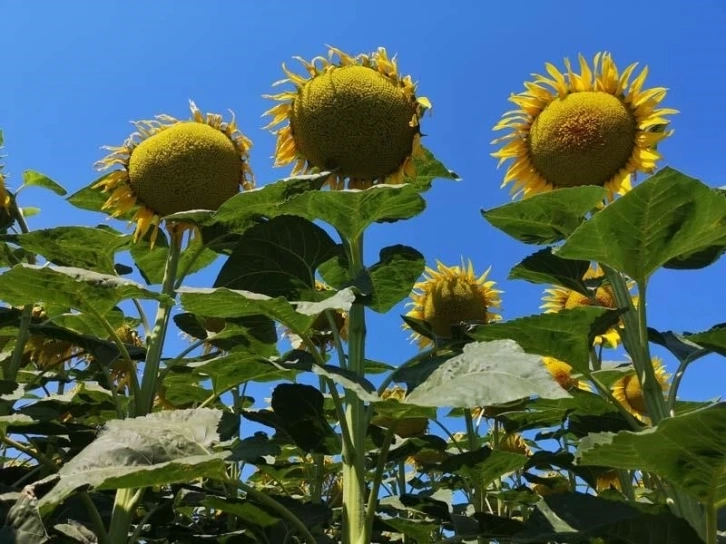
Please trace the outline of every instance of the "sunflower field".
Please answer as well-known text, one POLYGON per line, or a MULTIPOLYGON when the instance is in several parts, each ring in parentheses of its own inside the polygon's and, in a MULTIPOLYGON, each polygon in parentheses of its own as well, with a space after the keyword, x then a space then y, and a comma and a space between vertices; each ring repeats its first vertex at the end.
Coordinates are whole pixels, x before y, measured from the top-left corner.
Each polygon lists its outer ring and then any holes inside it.
POLYGON ((529 249, 521 262, 497 263, 512 279, 539 285, 544 293, 540 314, 503 318, 503 292, 481 262, 427 262, 416 248, 395 242, 398 225, 425 212, 428 190, 460 179, 426 147, 426 121, 434 106, 386 48, 355 55, 330 46, 314 59, 295 58, 265 100, 267 126, 276 139, 274 162, 288 177, 263 184, 249 163, 254 144, 232 114, 206 113, 192 101, 187 119, 165 115, 134 122, 133 133, 98 157, 99 178, 69 195, 59 182, 30 169, 12 190, 0 171, 0 447, 0 543, 449 544, 715 544, 726 541, 726 402, 682 399, 678 388, 693 362, 707 355, 726 356, 726 324, 695 332, 656 329, 649 323, 648 282, 661 269, 696 270, 711 266, 726 250, 726 192, 661 163, 658 145, 673 134, 666 88, 648 86, 648 68, 617 65, 609 53, 546 66, 509 99, 512 108, 496 123, 492 150, 512 202, 481 211, 481 228, 499 230, 529 249), (48 189, 83 213, 101 212, 114 219, 96 227, 63 225, 31 230, 26 220, 34 211, 21 192, 30 187, 48 189), (403 300, 407 305, 398 325, 418 348, 410 360, 374 360, 367 353, 378 340, 365 326, 373 314, 389 314, 403 300), (389 240, 376 261, 365 262, 364 243, 371 228, 385 229, 389 240), (216 277, 203 287, 187 283, 188 276, 216 265, 216 277), (655 345, 668 351, 670 364, 650 352, 655 345))

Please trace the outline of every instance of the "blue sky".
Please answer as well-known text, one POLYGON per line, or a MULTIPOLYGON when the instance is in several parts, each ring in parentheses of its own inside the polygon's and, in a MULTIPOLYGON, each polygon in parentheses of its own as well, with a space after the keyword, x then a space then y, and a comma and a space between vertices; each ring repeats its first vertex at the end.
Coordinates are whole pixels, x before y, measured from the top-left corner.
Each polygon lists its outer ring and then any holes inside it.
MULTIPOLYGON (((289 168, 272 169, 273 135, 263 130, 261 115, 271 104, 260 96, 271 91, 271 84, 282 77, 281 62, 294 66, 293 55, 309 58, 326 53, 325 43, 352 53, 369 52, 381 45, 399 56, 399 68, 419 82, 419 93, 432 99, 433 115, 424 119, 425 145, 464 179, 458 183, 439 181, 427 195, 428 209, 412 221, 372 228, 367 240, 367 262, 374 263, 381 247, 401 242, 418 248, 431 264, 437 258, 450 265, 469 257, 480 272, 492 265, 491 277, 502 287, 505 319, 537 313, 543 287, 505 280, 509 269, 535 249, 515 242, 484 222, 479 212, 509 201, 508 192, 499 188, 504 174, 491 156, 492 127, 510 106, 506 99, 534 72, 542 72, 545 61, 562 67, 562 58, 610 50, 620 68, 636 61, 651 66, 647 85, 671 88, 664 105, 681 110, 672 123, 677 133, 660 147, 666 163, 713 186, 725 185, 721 160, 726 111, 723 107, 726 59, 723 55, 726 4, 718 0, 704 0, 694 3, 634 1, 587 2, 381 1, 331 2, 184 0, 69 2, 26 1, 2 2, 0 128, 4 131, 10 187, 17 187, 26 168, 43 172, 73 192, 97 177, 91 165, 103 155, 100 145, 119 145, 131 130, 130 119, 147 119, 160 112, 186 118, 191 97, 203 111, 235 110, 242 131, 254 141, 251 162, 259 185, 287 176, 289 168)), ((649 289, 649 319, 656 328, 697 331, 726 320, 719 301, 726 300, 725 260, 704 271, 658 272, 649 289)), ((368 356, 397 365, 415 352, 400 328, 401 305, 386 316, 370 316, 368 356)), ((32 189, 22 196, 21 205, 41 206, 42 214, 30 220, 31 228, 70 224, 95 224, 104 220, 102 215, 82 212, 51 195, 32 189)), ((684 399, 711 399, 724 393, 725 361, 712 355, 692 365, 681 389, 684 399)), ((197 285, 211 284, 212 276, 203 273, 190 280, 197 285)), ((665 359, 669 370, 675 371, 673 359, 665 359)))

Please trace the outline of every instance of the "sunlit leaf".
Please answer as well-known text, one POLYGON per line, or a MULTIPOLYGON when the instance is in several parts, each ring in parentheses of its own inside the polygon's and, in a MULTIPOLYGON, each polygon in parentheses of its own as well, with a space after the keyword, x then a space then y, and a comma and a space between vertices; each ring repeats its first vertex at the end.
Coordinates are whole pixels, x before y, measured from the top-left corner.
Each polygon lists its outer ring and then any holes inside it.
POLYGON ((582 186, 584 187, 566 188, 538 194, 526 199, 517 201, 486 211, 482 210, 483 217, 492 225, 518 240, 530 244, 551 244, 565 239, 579 227, 588 213, 592 211, 605 198, 605 189, 594 186, 582 186))
MULTIPOLYGON (((158 236, 152 250, 149 237, 147 236, 129 246, 131 255, 142 276, 147 284, 153 285, 162 283, 169 250, 169 242, 165 236, 158 236)), ((215 252, 203 247, 198 239, 181 250, 177 272, 189 275, 203 269, 212 263, 218 256, 215 252)))
POLYGON ((477 340, 513 339, 523 348, 525 352, 554 357, 568 363, 578 372, 584 372, 588 369, 590 353, 595 337, 603 333, 617 323, 621 311, 595 307, 580 307, 552 313, 529 316, 500 323, 493 323, 476 327, 466 334, 477 340))
POLYGON ((656 427, 649 428, 637 433, 629 432, 592 434, 582 439, 578 447, 577 456, 581 464, 612 466, 617 468, 640 470, 660 475, 703 503, 713 505, 718 508, 726 506, 726 403, 720 403, 705 408, 662 420, 656 427))
POLYGON ((68 193, 62 186, 42 173, 31 170, 26 170, 23 174, 23 185, 28 186, 33 186, 47 189, 60 196, 64 196, 68 193))
POLYGON ((29 252, 41 255, 54 264, 62 266, 78 267, 105 274, 114 274, 114 254, 118 251, 127 243, 129 237, 107 230, 78 226, 60 227, 37 230, 23 234, 6 237, 11 241, 19 245, 29 252))
POLYGON ((379 261, 366 270, 371 282, 372 289, 369 300, 364 301, 375 312, 386 313, 403 299, 410 295, 413 286, 425 269, 425 260, 422 254, 411 247, 400 245, 383 248, 380 252, 379 261))
POLYGON ((719 324, 706 331, 698 333, 684 335, 684 339, 689 342, 693 342, 709 350, 711 350, 723 356, 726 356, 726 324, 719 324))
POLYGON ((576 230, 559 250, 558 255, 564 258, 598 261, 618 270, 638 282, 647 280, 657 269, 672 259, 704 250, 716 242, 726 239, 726 199, 701 182, 667 167, 606 207, 576 230))
POLYGON ((540 357, 527 354, 512 340, 499 340, 491 342, 479 342, 466 345, 462 353, 449 359, 439 366, 405 398, 405 403, 425 406, 469 408, 473 406, 484 406, 509 402, 532 396, 557 399, 569 396, 553 379, 542 363, 540 357))

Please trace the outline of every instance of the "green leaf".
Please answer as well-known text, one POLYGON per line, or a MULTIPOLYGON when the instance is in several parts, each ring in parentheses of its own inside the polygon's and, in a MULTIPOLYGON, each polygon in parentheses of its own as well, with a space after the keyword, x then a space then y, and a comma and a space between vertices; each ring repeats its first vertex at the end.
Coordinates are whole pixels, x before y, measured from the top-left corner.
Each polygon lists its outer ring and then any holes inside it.
POLYGON ((191 363, 187 366, 193 369, 195 374, 210 377, 213 381, 215 391, 219 392, 226 391, 238 385, 252 381, 264 382, 294 378, 294 372, 283 370, 255 354, 242 352, 232 352, 232 353, 206 361, 197 363, 191 363))
POLYGON ((422 146, 423 156, 414 158, 414 165, 416 168, 416 177, 410 182, 414 185, 424 188, 428 188, 435 179, 447 179, 457 181, 462 180, 455 172, 446 168, 444 164, 437 159, 430 150, 422 146))
POLYGON ((519 263, 509 272, 508 280, 521 279, 537 284, 549 284, 564 287, 589 297, 591 292, 586 285, 583 278, 590 265, 588 261, 568 260, 553 254, 551 248, 545 248, 527 257, 519 263))
POLYGON ((3 300, 15 306, 41 302, 58 306, 82 310, 90 309, 104 315, 111 311, 121 300, 133 298, 163 300, 164 296, 153 292, 130 280, 73 267, 52 267, 21 264, 0 275, 0 290, 3 294, 3 300))
POLYGON ((703 503, 719 508, 726 506, 726 403, 721 403, 663 420, 655 427, 646 429, 638 433, 630 432, 591 434, 580 441, 577 454, 580 464, 610 466, 623 469, 635 469, 657 474, 668 480, 703 503))
POLYGON ((685 334, 684 337, 686 341, 695 343, 709 350, 716 352, 723 356, 726 356, 726 324, 719 324, 706 331, 693 334, 685 334))
POLYGON ((339 453, 341 448, 340 438, 330 426, 325 418, 324 407, 324 398, 321 392, 312 386, 301 384, 289 384, 283 383, 276 386, 272 394, 271 405, 274 413, 282 424, 282 428, 295 442, 303 451, 333 455, 339 453))
POLYGON ((419 193, 419 189, 410 183, 401 185, 377 185, 366 190, 312 191, 302 194, 288 201, 281 206, 282 212, 303 217, 311 221, 321 220, 336 228, 347 241, 356 240, 366 228, 374 223, 393 222, 414 217, 424 210, 425 202, 419 193))
POLYGON ((195 478, 204 477, 223 478, 225 473, 225 458, 229 452, 212 453, 212 446, 219 441, 218 428, 222 414, 221 410, 195 409, 158 412, 141 417, 109 421, 104 429, 92 443, 63 466, 59 471, 60 479, 56 486, 40 501, 40 509, 43 514, 47 514, 78 488, 87 486, 98 489, 115 489, 168 484, 188 481, 192 474, 195 478))
POLYGON ((675 516, 665 508, 651 513, 624 502, 610 500, 582 493, 552 494, 545 497, 535 505, 535 510, 526 523, 526 530, 516 535, 517 542, 542 543, 556 542, 579 544, 590 538, 601 538, 608 542, 615 542, 625 544, 694 544, 702 541, 692 527, 684 520, 675 516))
MULTIPOLYGON (((104 210, 103 207, 110 195, 99 188, 93 188, 96 184, 105 179, 113 174, 113 172, 108 172, 78 191, 68 197, 67 200, 71 205, 81 209, 103 213, 108 215, 115 210, 104 210)), ((135 214, 137 208, 135 207, 117 217, 121 220, 131 220, 135 214)))
POLYGON ((38 499, 30 492, 23 492, 17 501, 9 510, 3 525, 0 529, 0 542, 4 542, 16 544, 42 544, 49 541, 49 538, 42 521, 38 508, 38 499))
MULTIPOLYGON (((129 245, 131 255, 142 276, 148 285, 162 284, 169 249, 169 243, 166 236, 158 236, 152 250, 150 240, 147 236, 129 245)), ((196 239, 183 250, 180 256, 178 271, 185 271, 187 275, 200 271, 212 263, 218 256, 215 252, 202 246, 200 239, 196 239)))
POLYGON ((228 318, 255 315, 264 315, 284 325, 297 335, 303 334, 310 326, 317 315, 326 309, 348 311, 354 299, 354 295, 350 289, 341 291, 321 302, 316 303, 306 302, 291 303, 282 297, 272 298, 265 295, 244 291, 221 288, 212 289, 206 288, 189 288, 183 287, 178 290, 181 296, 181 302, 185 309, 193 313, 210 317, 219 317, 228 318))
POLYGON ((78 267, 105 274, 114 274, 114 254, 127 243, 128 237, 109 230, 77 226, 62 227, 52 228, 32 231, 28 233, 6 237, 11 241, 16 243, 29 252, 41 255, 54 264, 62 266, 78 267))
POLYGON ((575 231, 557 252, 562 258, 598 261, 624 273, 637 282, 645 281, 659 268, 670 260, 704 250, 716 242, 726 238, 726 199, 701 182, 670 168, 664 168, 652 177, 600 211, 575 231))
POLYGON ((669 350, 680 362, 692 362, 710 353, 712 349, 706 349, 695 343, 687 335, 683 335, 669 331, 661 332, 649 327, 648 332, 649 341, 662 346, 669 350))
POLYGON ((541 358, 527 354, 512 340, 500 340, 499 341, 474 343, 464 346, 463 352, 445 361, 408 395, 404 403, 425 406, 469 408, 473 406, 485 406, 505 403, 532 396, 557 399, 569 396, 552 377, 541 362, 541 358))
POLYGON ((23 174, 23 185, 39 187, 49 190, 60 196, 64 196, 68 193, 62 186, 42 173, 30 170, 26 170, 23 174))
POLYGON ((595 208, 604 198, 606 193, 603 188, 594 186, 582 186, 584 187, 566 188, 539 194, 526 199, 517 201, 486 211, 482 210, 482 215, 490 224, 516 239, 529 244, 551 244, 565 239, 583 223, 585 216, 595 208))
POLYGON ((401 533, 409 537, 415 539, 416 542, 433 542, 432 535, 438 535, 441 527, 439 523, 435 523, 430 521, 409 519, 401 517, 390 517, 382 520, 382 522, 389 527, 388 531, 401 533))
POLYGON ((246 499, 242 500, 238 499, 223 499, 218 497, 210 496, 205 499, 202 503, 204 506, 229 513, 235 516, 244 523, 264 528, 271 527, 281 522, 280 518, 253 504, 250 500, 246 499))
POLYGON ((505 475, 524 467, 528 460, 527 456, 520 454, 495 450, 486 446, 477 450, 451 456, 441 464, 440 471, 447 473, 462 473, 478 484, 485 487, 497 479, 505 475))
POLYGON ((425 259, 422 254, 413 248, 401 244, 384 248, 380 251, 379 261, 367 270, 372 287, 370 299, 365 301, 366 305, 378 313, 386 313, 402 300, 409 296, 415 283, 425 269, 425 259))
POLYGON ((595 338, 617 323, 622 311, 595 307, 577 307, 577 308, 562 310, 556 313, 541 314, 519 318, 501 323, 493 323, 476 327, 466 334, 477 340, 492 340, 508 338, 514 340, 527 352, 556 358, 569 364, 577 371, 581 373, 588 371, 590 351, 595 338))
POLYGON ((314 290, 315 274, 318 266, 340 253, 341 249, 324 230, 308 220, 293 216, 280 216, 249 228, 239 239, 237 245, 222 268, 213 287, 223 287, 246 290, 271 296, 283 296, 287 298, 300 298, 301 293, 314 290))
POLYGON ((12 414, 14 415, 0 416, 0 434, 6 434, 8 427, 13 426, 13 427, 29 425, 36 423, 34 419, 26 415, 18 414, 12 414))

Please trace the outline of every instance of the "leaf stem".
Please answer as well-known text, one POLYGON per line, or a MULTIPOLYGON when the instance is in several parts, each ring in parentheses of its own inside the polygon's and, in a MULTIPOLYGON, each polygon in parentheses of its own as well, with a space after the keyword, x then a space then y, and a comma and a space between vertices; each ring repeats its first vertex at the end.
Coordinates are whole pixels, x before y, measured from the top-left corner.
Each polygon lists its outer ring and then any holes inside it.
POLYGON ((375 517, 376 507, 378 500, 378 496, 385 468, 387 456, 394 437, 394 433, 395 425, 391 425, 387 430, 382 444, 380 450, 369 497, 366 510, 366 532, 364 542, 369 542, 372 536, 373 525, 375 517))
POLYGON ((318 544, 315 538, 310 532, 307 526, 302 521, 283 505, 263 493, 240 481, 228 479, 224 482, 237 487, 258 502, 274 511, 287 521, 289 521, 299 532, 307 544, 318 544))
POLYGON ((677 394, 683 377, 687 368, 691 361, 687 359, 679 360, 679 366, 675 374, 668 394, 667 405, 668 414, 672 417, 676 416, 674 410, 677 399, 677 394))
POLYGON ((174 227, 170 227, 170 245, 162 285, 162 294, 169 298, 160 302, 153 329, 147 337, 148 348, 141 385, 140 395, 135 404, 135 416, 142 416, 152 411, 154 398, 156 393, 159 367, 168 324, 172 307, 175 302, 175 283, 181 250, 182 232, 174 227))
POLYGON ((717 518, 718 509, 712 504, 708 504, 706 507, 706 544, 718 544, 717 518))

